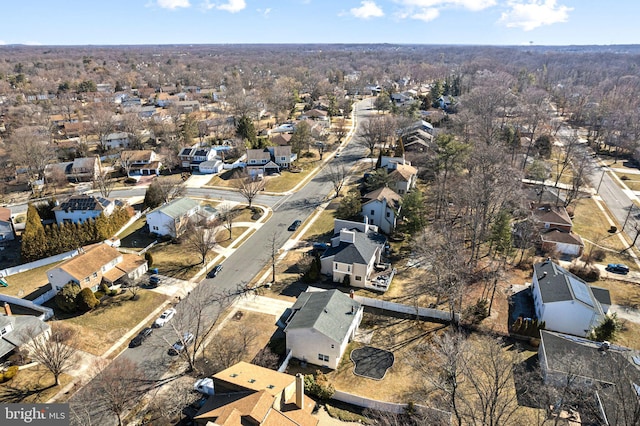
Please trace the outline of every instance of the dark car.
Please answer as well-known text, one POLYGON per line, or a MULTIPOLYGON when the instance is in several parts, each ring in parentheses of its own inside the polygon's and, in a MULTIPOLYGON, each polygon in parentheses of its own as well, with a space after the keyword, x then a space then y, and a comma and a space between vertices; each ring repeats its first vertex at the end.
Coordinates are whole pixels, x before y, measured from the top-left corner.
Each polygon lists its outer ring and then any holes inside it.
POLYGON ((140 346, 144 341, 148 337, 152 334, 153 330, 152 328, 148 327, 144 329, 137 335, 132 339, 129 345, 130 348, 132 348, 140 346))
POLYGON ((301 221, 299 220, 295 220, 288 228, 289 231, 294 231, 298 229, 301 224, 301 221))
POLYGON ((150 288, 154 288, 158 286, 161 281, 161 276, 159 275, 154 275, 156 274, 149 276, 149 286, 150 288))
POLYGON ((212 278, 216 277, 218 273, 222 270, 222 265, 216 265, 208 272, 207 277, 208 278, 212 278))
POLYGON ((623 264, 608 264, 606 268, 605 269, 610 272, 627 275, 629 272, 629 267, 623 264))

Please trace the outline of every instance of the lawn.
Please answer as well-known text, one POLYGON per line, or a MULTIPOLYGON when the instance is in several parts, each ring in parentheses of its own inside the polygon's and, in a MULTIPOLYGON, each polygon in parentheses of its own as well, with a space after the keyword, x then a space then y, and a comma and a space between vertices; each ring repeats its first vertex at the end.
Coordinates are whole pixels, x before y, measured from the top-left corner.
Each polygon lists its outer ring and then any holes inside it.
POLYGON ((125 248, 131 248, 129 249, 139 250, 147 246, 156 240, 148 231, 146 226, 146 217, 141 217, 133 223, 120 234, 119 237, 121 241, 121 246, 125 248))
POLYGON ((233 210, 239 214, 234 218, 234 222, 256 222, 252 218, 253 213, 249 207, 248 206, 244 207, 240 206, 241 207, 237 207, 233 210))
POLYGON ((9 286, 7 287, 0 287, 0 294, 4 294, 23 298, 31 293, 39 290, 44 286, 48 286, 48 278, 46 274, 46 271, 59 265, 63 261, 60 261, 23 272, 9 276, 4 279, 9 286))
POLYGON ((243 233, 249 228, 247 227, 240 227, 242 226, 236 227, 234 226, 232 229, 232 235, 229 239, 229 231, 226 229, 220 230, 216 236, 216 240, 220 246, 224 247, 228 247, 243 233))
POLYGON ((174 244, 171 242, 164 242, 155 246, 149 251, 153 258, 152 268, 159 268, 159 273, 164 275, 187 280, 196 275, 202 267, 201 258, 196 252, 189 249, 183 244, 174 244))
POLYGON ((71 382, 72 377, 66 374, 62 374, 59 378, 60 382, 60 386, 55 386, 55 381, 53 376, 47 369, 40 365, 20 370, 16 376, 10 381, 0 384, 0 400, 4 403, 43 403, 47 401, 63 388, 66 385, 71 382))
POLYGON ((332 201, 329 206, 318 215, 313 223, 306 232, 303 237, 306 240, 315 242, 318 241, 328 242, 331 238, 333 234, 335 216, 334 211, 339 203, 338 201, 332 201))
POLYGON ((80 315, 69 316, 56 310, 56 317, 66 325, 75 330, 81 338, 78 341, 78 348, 98 356, 103 354, 120 338, 135 327, 152 312, 164 303, 167 297, 162 294, 153 291, 141 289, 138 294, 138 300, 130 300, 130 293, 127 293, 104 299, 102 304, 94 310, 80 315))

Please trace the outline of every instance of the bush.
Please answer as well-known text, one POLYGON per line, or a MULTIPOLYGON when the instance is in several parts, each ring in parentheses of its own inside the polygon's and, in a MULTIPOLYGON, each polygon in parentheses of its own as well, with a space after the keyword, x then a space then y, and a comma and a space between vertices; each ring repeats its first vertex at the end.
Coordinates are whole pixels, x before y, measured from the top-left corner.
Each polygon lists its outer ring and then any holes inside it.
POLYGON ((315 396, 321 400, 327 400, 331 398, 335 392, 335 388, 333 386, 322 372, 318 370, 315 375, 305 375, 304 382, 305 392, 312 396, 315 396))
POLYGON ((117 295, 118 294, 118 290, 114 289, 113 290, 109 290, 109 292, 107 294, 112 297, 117 295))
POLYGON ((65 285, 55 296, 55 302, 58 307, 64 312, 73 313, 77 311, 77 305, 76 301, 77 297, 81 290, 78 284, 70 282, 65 285))
POLYGON ((125 185, 126 184, 132 184, 134 185, 138 183, 137 179, 129 177, 124 180, 125 185))
POLYGON ((342 281, 342 284, 347 287, 349 287, 351 285, 350 282, 350 275, 345 275, 342 281))
POLYGON ((587 282, 594 282, 600 280, 600 270, 594 267, 582 267, 575 265, 570 267, 569 271, 573 274, 587 282))
POLYGON ((12 379, 16 376, 19 370, 19 366, 10 366, 4 372, 0 373, 0 383, 3 383, 12 379))
POLYGON ((93 292, 90 288, 84 288, 78 295, 76 301, 78 309, 84 312, 90 311, 99 305, 100 301, 96 297, 93 292))
POLYGON ((606 253, 604 250, 600 249, 596 249, 591 253, 592 257, 595 261, 600 262, 604 261, 606 257, 606 253))
POLYGON ((153 258, 152 254, 148 251, 146 252, 145 253, 145 260, 146 260, 148 264, 148 268, 151 268, 153 264, 153 258))
POLYGON ((105 294, 108 294, 110 290, 109 289, 105 282, 101 282, 101 283, 99 286, 99 291, 105 294))
POLYGON ((487 318, 489 313, 489 302, 485 299, 478 299, 474 305, 468 307, 465 313, 465 317, 467 317, 472 324, 476 324, 480 323, 483 319, 487 318))
POLYGON ((94 295, 97 300, 101 300, 105 295, 105 293, 101 291, 96 291, 94 294, 94 295))

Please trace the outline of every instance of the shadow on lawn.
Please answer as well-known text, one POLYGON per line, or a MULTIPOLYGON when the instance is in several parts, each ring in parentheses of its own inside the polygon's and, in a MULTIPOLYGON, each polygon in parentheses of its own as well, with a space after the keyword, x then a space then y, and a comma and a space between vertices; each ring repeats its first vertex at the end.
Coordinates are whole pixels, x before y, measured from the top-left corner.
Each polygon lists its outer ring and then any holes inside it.
POLYGON ((35 386, 26 388, 20 388, 12 386, 3 386, 0 390, 0 399, 5 403, 18 403, 28 401, 38 402, 40 399, 40 394, 45 391, 56 387, 55 382, 50 385, 42 387, 35 386), (36 398, 32 398, 35 394, 36 398))

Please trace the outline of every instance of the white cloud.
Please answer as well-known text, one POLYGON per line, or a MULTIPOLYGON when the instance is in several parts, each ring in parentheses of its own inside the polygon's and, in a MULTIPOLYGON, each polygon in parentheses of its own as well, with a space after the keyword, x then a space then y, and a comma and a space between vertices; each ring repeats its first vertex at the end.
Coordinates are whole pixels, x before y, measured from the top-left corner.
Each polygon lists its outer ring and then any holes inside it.
POLYGON ((380 17, 384 16, 384 11, 373 1, 365 0, 361 2, 361 6, 357 8, 350 9, 350 12, 354 17, 362 19, 368 19, 374 17, 380 17))
POLYGON ((0 40, 0 45, 6 45, 7 44, 4 40, 0 40))
POLYGON ((231 13, 236 13, 246 8, 246 4, 245 0, 228 0, 227 3, 216 6, 217 9, 227 11, 231 13))
POLYGON ((42 43, 38 41, 26 41, 22 44, 32 46, 38 46, 42 45, 42 43))
POLYGON ((268 17, 272 9, 271 8, 267 8, 265 9, 256 9, 256 11, 260 14, 261 14, 266 18, 268 17))
POLYGON ((508 3, 510 10, 501 14, 499 22, 510 28, 521 28, 525 31, 529 31, 541 26, 567 21, 569 12, 574 9, 563 5, 557 5, 555 0, 532 0, 520 1, 510 0, 508 3))
POLYGON ((496 4, 496 0, 393 0, 400 5, 400 11, 395 15, 401 19, 412 19, 421 20, 427 22, 434 20, 439 16, 442 10, 455 8, 460 9, 465 9, 474 12, 480 11, 493 6, 496 4))
POLYGON ((157 3, 159 7, 172 10, 179 8, 187 8, 191 6, 189 0, 157 0, 157 3))

